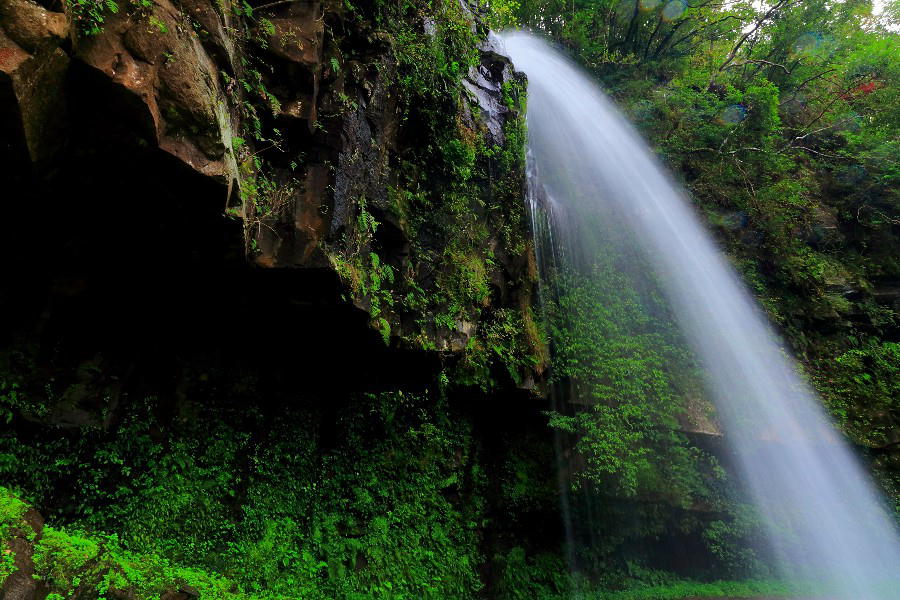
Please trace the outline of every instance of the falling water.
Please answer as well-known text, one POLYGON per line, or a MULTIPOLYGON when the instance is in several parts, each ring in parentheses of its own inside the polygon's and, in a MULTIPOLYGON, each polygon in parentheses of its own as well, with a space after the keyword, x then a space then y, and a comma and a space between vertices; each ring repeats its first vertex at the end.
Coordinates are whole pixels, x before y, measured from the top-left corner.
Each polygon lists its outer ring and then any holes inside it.
POLYGON ((849 600, 883 600, 900 598, 900 537, 869 476, 827 418, 818 399, 804 381, 770 326, 693 212, 683 193, 652 155, 645 143, 594 83, 547 44, 524 32, 504 34, 504 43, 516 66, 529 77, 527 122, 529 128, 530 186, 544 206, 531 209, 566 214, 567 218, 552 218, 552 231, 539 237, 539 260, 545 264, 549 255, 565 251, 575 256, 597 251, 597 238, 605 236, 636 243, 652 265, 680 327, 704 367, 707 391, 712 396, 742 479, 765 521, 768 540, 786 579, 817 582, 827 587, 827 596, 849 600))

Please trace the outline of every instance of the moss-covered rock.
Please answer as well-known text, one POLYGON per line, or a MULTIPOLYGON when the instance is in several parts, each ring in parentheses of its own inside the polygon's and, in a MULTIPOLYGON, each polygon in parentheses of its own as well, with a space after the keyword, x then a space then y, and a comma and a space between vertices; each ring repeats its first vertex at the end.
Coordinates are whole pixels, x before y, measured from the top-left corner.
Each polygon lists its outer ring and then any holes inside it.
POLYGON ((529 386, 540 367, 542 342, 532 328, 510 327, 533 321, 534 274, 529 258, 532 254, 522 196, 524 185, 524 77, 515 73, 499 45, 464 3, 438 1, 428 8, 386 5, 376 9, 323 4, 320 12, 292 5, 268 9, 259 21, 267 36, 260 60, 273 69, 260 77, 278 107, 272 123, 255 134, 256 142, 247 146, 243 164, 254 174, 245 182, 243 211, 256 263, 272 267, 332 268, 348 287, 348 299, 367 312, 387 343, 463 356, 464 369, 472 380, 487 385, 491 364, 505 365, 514 382, 529 386), (291 89, 282 83, 295 71, 304 73, 305 89, 291 89), (309 142, 299 147, 287 131, 303 130, 309 142), (270 142, 277 146, 259 160, 253 148, 270 142))
POLYGON ((84 599, 113 598, 117 599, 160 598, 164 600, 183 600, 200 597, 219 600, 249 598, 227 579, 198 570, 175 567, 157 555, 137 554, 123 550, 114 536, 90 536, 45 526, 41 515, 5 488, 0 487, 0 541, 4 546, 3 561, 0 565, 1 595, 7 600, 32 600, 36 598, 79 598, 84 599))
POLYGON ((33 553, 35 545, 43 533, 43 520, 36 511, 4 488, 0 488, 0 546, 2 550, 0 557, 0 597, 11 600, 29 600, 33 598, 37 587, 33 577, 34 573, 33 553))

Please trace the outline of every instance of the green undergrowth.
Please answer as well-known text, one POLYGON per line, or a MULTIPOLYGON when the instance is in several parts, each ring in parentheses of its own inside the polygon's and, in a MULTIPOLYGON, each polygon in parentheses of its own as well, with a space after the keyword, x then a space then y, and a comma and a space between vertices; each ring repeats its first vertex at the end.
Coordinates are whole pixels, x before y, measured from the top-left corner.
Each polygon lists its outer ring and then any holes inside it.
MULTIPOLYGON (((158 597, 164 592, 189 587, 209 600, 238 600, 250 597, 238 590, 235 583, 200 570, 175 566, 159 555, 133 552, 124 549, 115 535, 90 534, 44 526, 40 536, 22 519, 29 506, 8 489, 0 485, 0 539, 7 540, 13 531, 25 532, 25 538, 34 544, 34 577, 48 587, 50 598, 68 598, 72 597, 103 598, 109 595, 124 593, 131 597, 144 598, 158 597)), ((15 570, 12 553, 4 552, 0 567, 0 581, 4 579, 15 570)))
MULTIPOLYGON (((666 501, 602 504, 603 521, 576 505, 574 517, 593 526, 597 539, 576 539, 578 560, 594 564, 603 581, 570 576, 561 544, 554 456, 549 431, 491 431, 491 440, 479 434, 472 417, 453 407, 465 390, 457 388, 452 402, 437 388, 329 398, 294 398, 262 407, 253 401, 262 391, 254 380, 221 380, 211 372, 187 378, 182 392, 198 400, 174 405, 154 397, 121 405, 108 427, 42 428, 39 436, 15 415, 12 427, 0 432, 0 478, 21 498, 36 506, 49 522, 36 553, 37 574, 60 596, 101 597, 105 590, 127 590, 139 597, 152 597, 162 590, 188 586, 211 598, 472 598, 486 596, 514 600, 573 597, 572 593, 622 588, 624 581, 672 582, 676 576, 641 567, 660 558, 634 551, 634 540, 651 540, 678 528, 686 536, 701 536, 707 549, 699 575, 744 569, 746 557, 735 553, 749 520, 726 512, 710 522, 709 515, 676 510, 666 501)), ((3 504, 3 515, 21 516, 25 505, 17 501, 3 504)), ((586 482, 577 493, 595 492, 586 482)))
POLYGON ((474 458, 470 428, 426 394, 395 393, 361 396, 334 417, 333 426, 320 413, 287 410, 277 415, 243 412, 238 416, 219 406, 217 415, 202 410, 189 421, 165 424, 153 421, 153 400, 133 411, 111 431, 85 430, 71 436, 61 432, 28 442, 8 433, 2 438, 3 479, 43 511, 50 522, 36 554, 37 573, 65 597, 81 586, 92 585, 101 598, 107 588, 132 589, 146 595, 172 585, 187 585, 208 591, 203 597, 362 598, 472 598, 482 586, 477 568, 481 561, 478 530, 483 526, 483 473, 474 458))
POLYGON ((554 378, 574 381, 574 388, 569 399, 585 407, 570 414, 555 414, 551 424, 565 431, 578 435, 576 447, 587 459, 587 468, 580 473, 583 477, 626 496, 650 492, 667 493, 674 504, 691 505, 691 495, 704 485, 688 466, 704 457, 691 456, 687 440, 675 432, 685 411, 684 398, 691 391, 700 387, 698 368, 677 332, 658 293, 642 293, 627 273, 639 270, 623 261, 610 260, 617 254, 600 252, 588 273, 562 272, 555 278, 559 296, 551 311, 554 348, 554 378))
POLYGON ((241 591, 234 582, 201 569, 178 567, 159 555, 131 552, 123 549, 115 536, 88 535, 47 526, 35 548, 34 557, 35 577, 48 587, 51 595, 57 594, 59 598, 81 597, 98 598, 121 594, 141 598, 158 597, 168 590, 191 589, 204 599, 217 600, 240 600, 253 597, 241 591))
MULTIPOLYGON (((24 516, 28 508, 27 504, 12 495, 4 488, 0 486, 0 540, 7 540, 12 536, 14 531, 30 532, 30 529, 24 521, 24 516)), ((0 581, 4 581, 16 568, 14 564, 14 555, 4 551, 0 556, 0 581)))
POLYGON ((497 561, 503 567, 503 577, 496 590, 498 597, 508 600, 667 600, 685 599, 700 600, 751 598, 792 598, 801 593, 811 593, 816 590, 808 586, 789 585, 775 579, 754 579, 702 581, 683 578, 665 571, 644 569, 633 565, 628 571, 612 570, 604 573, 601 581, 594 581, 576 573, 570 573, 563 557, 558 554, 540 553, 530 556, 520 547, 515 547, 497 561))
POLYGON ((741 503, 725 470, 715 455, 689 432, 702 431, 701 442, 717 429, 712 406, 704 396, 700 368, 677 328, 657 281, 639 251, 617 252, 615 248, 631 248, 595 216, 577 215, 590 229, 612 237, 582 250, 579 264, 561 264, 547 274, 547 314, 552 342, 551 383, 556 402, 548 423, 557 430, 565 455, 571 499, 570 516, 576 540, 575 559, 585 573, 628 571, 666 563, 665 550, 659 556, 649 548, 666 546, 659 540, 683 536, 700 541, 693 546, 699 570, 709 577, 749 577, 768 572, 757 554, 760 522, 751 508, 741 503))
POLYGON ((589 599, 604 600, 674 600, 685 599, 702 600, 750 598, 788 598, 795 597, 796 591, 779 582, 761 581, 720 581, 707 583, 688 581, 681 581, 670 584, 654 586, 638 587, 621 591, 585 596, 585 600, 589 599))
MULTIPOLYGON (((276 586, 260 587, 247 580, 256 573, 253 554, 244 555, 243 574, 230 578, 218 574, 208 568, 184 567, 187 556, 176 562, 170 559, 171 548, 152 553, 130 550, 125 540, 114 534, 87 533, 77 528, 58 528, 46 524, 40 537, 28 536, 34 543, 35 578, 46 585, 52 597, 108 598, 117 597, 155 598, 167 591, 187 589, 207 600, 242 600, 278 598, 473 598, 479 584, 463 588, 448 587, 446 575, 427 577, 417 582, 404 572, 417 546, 405 545, 402 552, 387 554, 393 565, 378 564, 379 572, 395 575, 378 584, 354 589, 323 580, 317 574, 334 569, 334 561, 309 559, 307 568, 295 574, 287 563, 270 554, 286 551, 277 545, 272 533, 267 532, 259 550, 266 554, 265 558, 285 581, 276 586), (307 578, 307 583, 298 585, 298 578, 307 578)), ((649 580, 662 580, 666 583, 648 583, 645 572, 643 582, 622 576, 617 591, 605 591, 579 577, 570 575, 560 555, 540 554, 534 559, 526 560, 524 551, 517 547, 494 562, 504 575, 494 591, 496 597, 508 600, 562 600, 569 598, 588 600, 662 600, 716 598, 791 597, 797 590, 778 582, 761 580, 701 582, 679 579, 658 571, 649 580)), ((11 528, 31 531, 21 518, 28 506, 6 488, 0 487, 0 531, 6 540, 11 528)), ((13 571, 12 556, 4 554, 3 578, 13 571)), ((426 550, 416 560, 442 558, 426 550)), ((392 524, 375 524, 383 537, 392 524)), ((356 552, 371 554, 372 549, 356 543, 356 552)), ((277 544, 291 543, 291 538, 281 535, 277 544)), ((404 512, 399 519, 414 518, 418 515, 404 512)), ((403 522, 395 519, 393 527, 403 522)))

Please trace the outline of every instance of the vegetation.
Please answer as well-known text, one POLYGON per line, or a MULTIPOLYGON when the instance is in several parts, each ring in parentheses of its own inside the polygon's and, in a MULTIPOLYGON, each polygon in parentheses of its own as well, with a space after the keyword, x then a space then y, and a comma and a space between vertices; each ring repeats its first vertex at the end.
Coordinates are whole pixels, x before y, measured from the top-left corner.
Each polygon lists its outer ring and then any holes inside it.
MULTIPOLYGON (((659 2, 600 0, 534 2, 494 0, 495 27, 527 27, 556 41, 605 86, 683 183, 770 316, 784 332, 850 439, 869 451, 889 495, 900 503, 894 435, 898 424, 895 296, 898 199, 896 195, 896 141, 900 115, 896 109, 900 48, 895 5, 876 20, 870 2, 659 2)), ((550 417, 573 454, 574 486, 600 499, 596 511, 616 515, 614 532, 593 521, 584 526, 602 537, 586 539, 579 566, 589 572, 619 568, 627 559, 651 567, 652 552, 629 558, 627 547, 640 540, 694 528, 720 562, 717 568, 735 575, 766 571, 753 552, 753 515, 735 504, 725 472, 715 459, 681 432, 701 402, 697 369, 676 333, 651 277, 615 260, 630 243, 595 223, 589 226, 610 236, 586 260, 590 265, 572 273, 563 263, 551 277, 556 297, 549 314, 553 347, 552 376, 563 402, 550 417), (643 503, 664 499, 666 506, 705 507, 719 512, 720 518, 686 523, 668 509, 651 516, 643 503), (640 499, 622 511, 622 498, 640 499)))
MULTIPOLYGON (((35 549, 36 574, 65 598, 84 586, 95 586, 102 597, 109 587, 145 596, 186 585, 199 589, 203 597, 356 598, 470 598, 482 587, 476 570, 480 560, 477 531, 485 518, 481 496, 485 484, 466 421, 452 418, 442 399, 400 392, 360 397, 339 414, 331 450, 322 438, 324 415, 306 410, 245 411, 235 407, 207 406, 192 421, 163 424, 153 417, 160 407, 153 399, 132 408, 116 428, 70 434, 61 431, 36 443, 8 434, 2 440, 4 455, 18 458, 4 466, 2 477, 39 506, 57 508, 46 515, 69 523, 63 530, 47 526, 35 549), (71 504, 58 503, 60 489, 69 489, 71 504)), ((4 523, 14 523, 26 506, 9 494, 3 496, 4 523)))
POLYGON ((123 4, 126 13, 148 18, 149 23, 155 27, 161 33, 167 33, 165 25, 160 21, 152 17, 153 4, 152 0, 126 0, 120 3, 115 0, 63 0, 63 4, 70 12, 79 33, 86 36, 95 36, 101 32, 105 23, 111 15, 119 14, 123 4))

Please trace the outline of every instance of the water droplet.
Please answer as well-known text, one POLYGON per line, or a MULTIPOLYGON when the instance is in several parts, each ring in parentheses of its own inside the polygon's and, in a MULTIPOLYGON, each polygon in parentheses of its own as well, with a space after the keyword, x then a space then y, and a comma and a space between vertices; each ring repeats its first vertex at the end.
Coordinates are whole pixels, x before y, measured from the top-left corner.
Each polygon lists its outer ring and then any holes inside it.
POLYGON ((745 106, 738 104, 725 108, 720 115, 720 122, 736 124, 742 121, 746 118, 747 112, 745 106))
POLYGON ((791 47, 791 51, 790 52, 792 56, 810 55, 817 51, 822 45, 824 40, 822 34, 817 32, 807 32, 797 38, 797 39, 791 47))
POLYGON ((667 21, 672 21, 683 15, 687 7, 687 0, 672 0, 667 3, 663 9, 662 14, 663 19, 667 21))
POLYGON ((641 10, 647 11, 654 10, 661 4, 661 0, 640 0, 640 6, 641 10))

